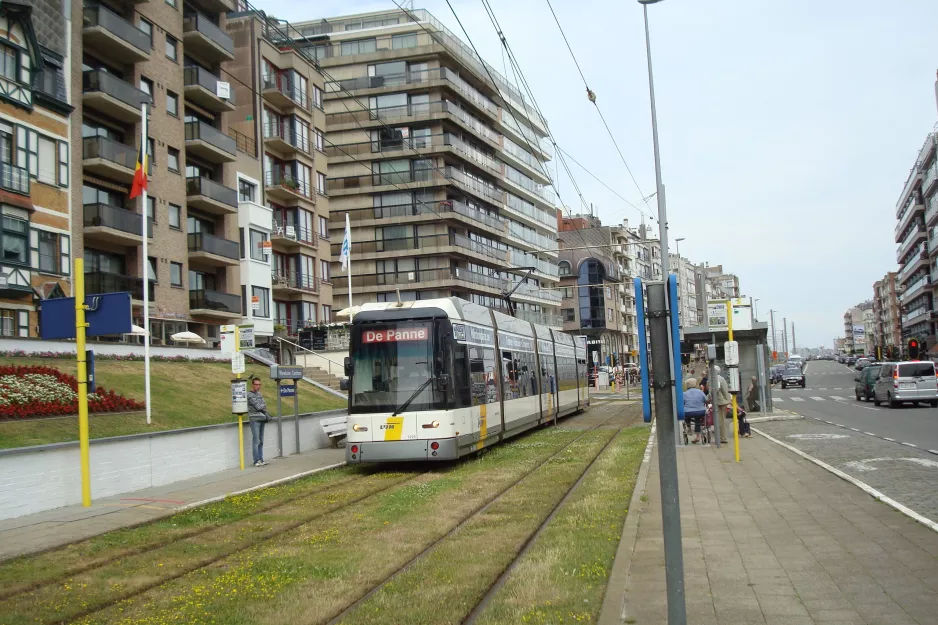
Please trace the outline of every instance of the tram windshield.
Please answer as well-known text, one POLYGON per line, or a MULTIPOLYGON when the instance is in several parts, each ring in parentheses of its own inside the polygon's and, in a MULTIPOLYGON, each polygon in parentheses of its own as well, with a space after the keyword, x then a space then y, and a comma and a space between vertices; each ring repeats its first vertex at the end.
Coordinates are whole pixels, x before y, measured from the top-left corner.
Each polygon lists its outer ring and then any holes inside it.
POLYGON ((436 391, 434 385, 426 383, 431 379, 432 365, 432 335, 430 323, 406 323, 362 327, 352 358, 353 364, 351 410, 356 413, 379 412, 392 412, 398 409, 414 395, 405 411, 427 410, 433 408, 436 391))

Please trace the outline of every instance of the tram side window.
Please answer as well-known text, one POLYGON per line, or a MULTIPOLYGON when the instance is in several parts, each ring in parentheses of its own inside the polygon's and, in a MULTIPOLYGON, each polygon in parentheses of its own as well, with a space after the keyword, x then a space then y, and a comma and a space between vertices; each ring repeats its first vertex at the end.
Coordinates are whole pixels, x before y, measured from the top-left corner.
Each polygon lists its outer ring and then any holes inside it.
POLYGON ((454 364, 453 381, 455 394, 456 406, 458 408, 468 407, 472 405, 471 388, 471 383, 469 371, 468 352, 467 346, 456 344, 453 349, 453 360, 454 364))
POLYGON ((576 389, 576 368, 575 359, 567 356, 558 356, 559 382, 559 391, 576 389))
POLYGON ((544 392, 554 394, 557 392, 557 382, 553 355, 541 354, 541 374, 542 382, 544 385, 544 392))
POLYGON ((476 406, 491 403, 495 403, 499 400, 496 381, 495 352, 494 348, 469 346, 469 369, 472 392, 472 405, 476 406))
POLYGON ((535 373, 535 361, 533 352, 502 350, 502 371, 503 387, 506 400, 526 397, 537 394, 537 383, 535 373))

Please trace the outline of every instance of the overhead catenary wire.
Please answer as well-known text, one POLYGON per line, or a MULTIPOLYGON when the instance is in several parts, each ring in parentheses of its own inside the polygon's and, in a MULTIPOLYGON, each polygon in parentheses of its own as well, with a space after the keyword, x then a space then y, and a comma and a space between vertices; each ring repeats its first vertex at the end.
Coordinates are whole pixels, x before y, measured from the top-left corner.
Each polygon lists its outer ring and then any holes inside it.
MULTIPOLYGON (((616 140, 599 106, 595 93, 590 88, 583 72, 558 17, 551 4, 550 0, 545 0, 554 19, 582 80, 587 92, 588 98, 595 107, 610 138, 621 160, 640 195, 647 206, 647 197, 641 189, 616 140)), ((487 1, 483 0, 483 4, 487 1)))

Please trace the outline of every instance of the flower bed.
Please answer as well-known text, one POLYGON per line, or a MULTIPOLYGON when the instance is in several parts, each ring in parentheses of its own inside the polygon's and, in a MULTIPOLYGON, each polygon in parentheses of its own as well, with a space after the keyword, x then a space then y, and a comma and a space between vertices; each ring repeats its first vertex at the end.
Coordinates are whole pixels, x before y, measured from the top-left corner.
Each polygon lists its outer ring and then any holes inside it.
MULTIPOLYGON (((77 392, 78 383, 76 377, 61 373, 55 368, 43 366, 0 366, 0 420, 8 420, 49 416, 78 414, 77 392)), ((88 395, 88 413, 116 412, 141 409, 145 407, 143 403, 117 394, 98 385, 95 393, 88 395)))
MULTIPOLYGON (((0 350, 0 357, 9 358, 31 358, 54 359, 75 359, 77 355, 73 352, 46 351, 42 352, 27 352, 23 350, 0 350)), ((150 358, 152 362, 205 362, 209 363, 222 362, 228 362, 231 360, 221 356, 191 357, 183 355, 175 355, 171 356, 152 354, 150 358)), ((140 354, 101 354, 95 353, 96 360, 133 361, 144 361, 144 355, 140 354)))

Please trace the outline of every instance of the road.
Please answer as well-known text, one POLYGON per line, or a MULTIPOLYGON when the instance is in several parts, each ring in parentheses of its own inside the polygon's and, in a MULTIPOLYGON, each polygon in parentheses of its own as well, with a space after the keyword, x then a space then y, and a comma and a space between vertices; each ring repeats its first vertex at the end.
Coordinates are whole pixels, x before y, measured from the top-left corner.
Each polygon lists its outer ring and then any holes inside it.
POLYGON ((807 389, 772 389, 776 407, 804 416, 804 420, 796 420, 754 423, 753 428, 836 468, 929 519, 938 523, 938 491, 933 487, 938 479, 938 410, 925 405, 906 405, 899 408, 874 407, 871 402, 856 401, 854 390, 855 371, 843 365, 828 361, 812 361, 806 366, 807 389))
POLYGON ((806 367, 807 389, 797 388, 782 389, 778 385, 772 390, 776 407, 870 433, 882 438, 888 438, 915 445, 920 448, 938 451, 938 409, 922 404, 906 404, 896 410, 884 406, 876 407, 870 402, 856 400, 854 379, 857 373, 854 369, 833 361, 810 361, 806 367))

